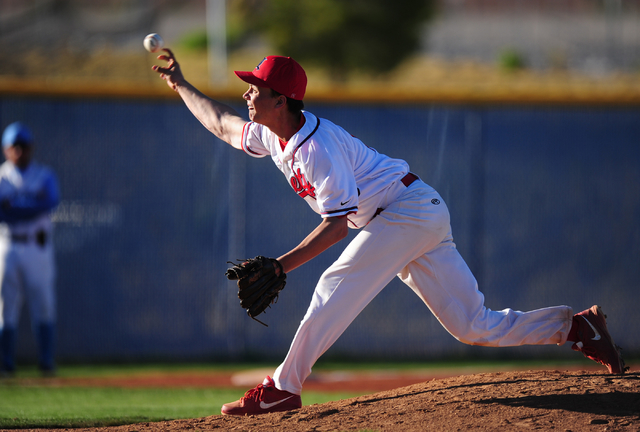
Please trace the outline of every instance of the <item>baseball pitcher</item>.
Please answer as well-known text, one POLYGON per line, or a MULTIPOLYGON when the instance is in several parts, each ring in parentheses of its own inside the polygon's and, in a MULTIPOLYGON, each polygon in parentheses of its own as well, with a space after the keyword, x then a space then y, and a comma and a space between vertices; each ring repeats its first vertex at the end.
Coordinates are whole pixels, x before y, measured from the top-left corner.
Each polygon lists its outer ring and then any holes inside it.
POLYGON ((474 277, 453 243, 448 207, 437 191, 411 172, 407 162, 380 154, 340 127, 303 109, 307 78, 304 69, 291 57, 267 56, 251 71, 235 71, 236 75, 250 86, 243 96, 247 104, 249 122, 230 107, 207 97, 186 81, 172 51, 166 50, 158 59, 167 62, 165 67, 152 67, 179 94, 196 118, 217 137, 252 157, 271 159, 293 189, 321 218, 321 222, 298 246, 279 257, 235 264, 228 272, 230 279, 237 279, 242 306, 252 317, 273 301, 284 287, 284 276, 346 237, 349 228, 361 230, 336 261, 322 274, 285 359, 273 374, 239 400, 222 406, 222 414, 251 415, 300 408, 303 384, 317 359, 330 347, 371 300, 396 276, 409 286, 451 334, 463 343, 496 347, 529 344, 562 344, 573 341, 573 348, 606 366, 611 373, 623 373, 625 369, 619 350, 610 337, 601 309, 597 305, 576 315, 570 306, 559 306, 526 312, 509 309, 494 311, 486 308, 474 277), (271 295, 246 295, 246 289, 271 295), (253 307, 253 300, 261 307, 253 307))

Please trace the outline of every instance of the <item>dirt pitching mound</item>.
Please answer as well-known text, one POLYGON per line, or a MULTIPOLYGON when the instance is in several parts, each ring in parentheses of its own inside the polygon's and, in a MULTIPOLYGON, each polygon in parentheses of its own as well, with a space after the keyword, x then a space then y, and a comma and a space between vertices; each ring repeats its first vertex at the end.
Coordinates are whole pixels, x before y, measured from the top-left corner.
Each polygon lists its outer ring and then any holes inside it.
POLYGON ((589 371, 519 371, 515 372, 486 373, 439 379, 359 397, 322 404, 304 406, 298 410, 288 412, 246 417, 216 416, 195 419, 148 423, 96 429, 73 429, 78 430, 96 430, 128 432, 139 431, 178 431, 189 430, 210 431, 355 431, 494 430, 519 430, 530 429, 570 431, 640 430, 640 376, 637 371, 621 376, 589 371))

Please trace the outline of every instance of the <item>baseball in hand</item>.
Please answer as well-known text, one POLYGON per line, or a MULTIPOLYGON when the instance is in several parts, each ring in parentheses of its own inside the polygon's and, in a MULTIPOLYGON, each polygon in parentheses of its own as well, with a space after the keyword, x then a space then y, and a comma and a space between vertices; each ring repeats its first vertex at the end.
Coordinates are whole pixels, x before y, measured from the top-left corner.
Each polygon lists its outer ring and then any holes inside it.
POLYGON ((155 33, 151 33, 144 38, 143 44, 146 50, 152 53, 154 53, 160 50, 164 47, 164 41, 159 35, 155 33))

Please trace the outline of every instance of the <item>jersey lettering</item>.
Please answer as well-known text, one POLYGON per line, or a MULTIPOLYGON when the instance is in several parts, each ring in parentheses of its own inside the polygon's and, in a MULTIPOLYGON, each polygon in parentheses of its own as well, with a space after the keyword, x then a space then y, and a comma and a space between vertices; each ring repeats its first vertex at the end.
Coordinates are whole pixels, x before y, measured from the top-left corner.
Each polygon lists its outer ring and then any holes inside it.
POLYGON ((290 179, 291 185, 296 193, 302 198, 309 196, 315 199, 315 188, 306 180, 305 176, 301 172, 300 168, 298 168, 297 172, 292 173, 294 174, 290 179))

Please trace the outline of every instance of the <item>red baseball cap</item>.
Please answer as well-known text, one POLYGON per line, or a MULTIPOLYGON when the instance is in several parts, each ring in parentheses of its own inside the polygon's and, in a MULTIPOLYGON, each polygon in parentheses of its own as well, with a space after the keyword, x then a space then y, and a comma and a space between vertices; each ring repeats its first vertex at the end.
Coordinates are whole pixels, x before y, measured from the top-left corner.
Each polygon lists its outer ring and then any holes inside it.
POLYGON ((302 100, 306 91, 307 79, 304 69, 294 60, 290 57, 278 56, 269 56, 264 58, 256 68, 252 71, 233 71, 239 78, 248 83, 261 87, 268 87, 289 98, 297 100, 302 100))

